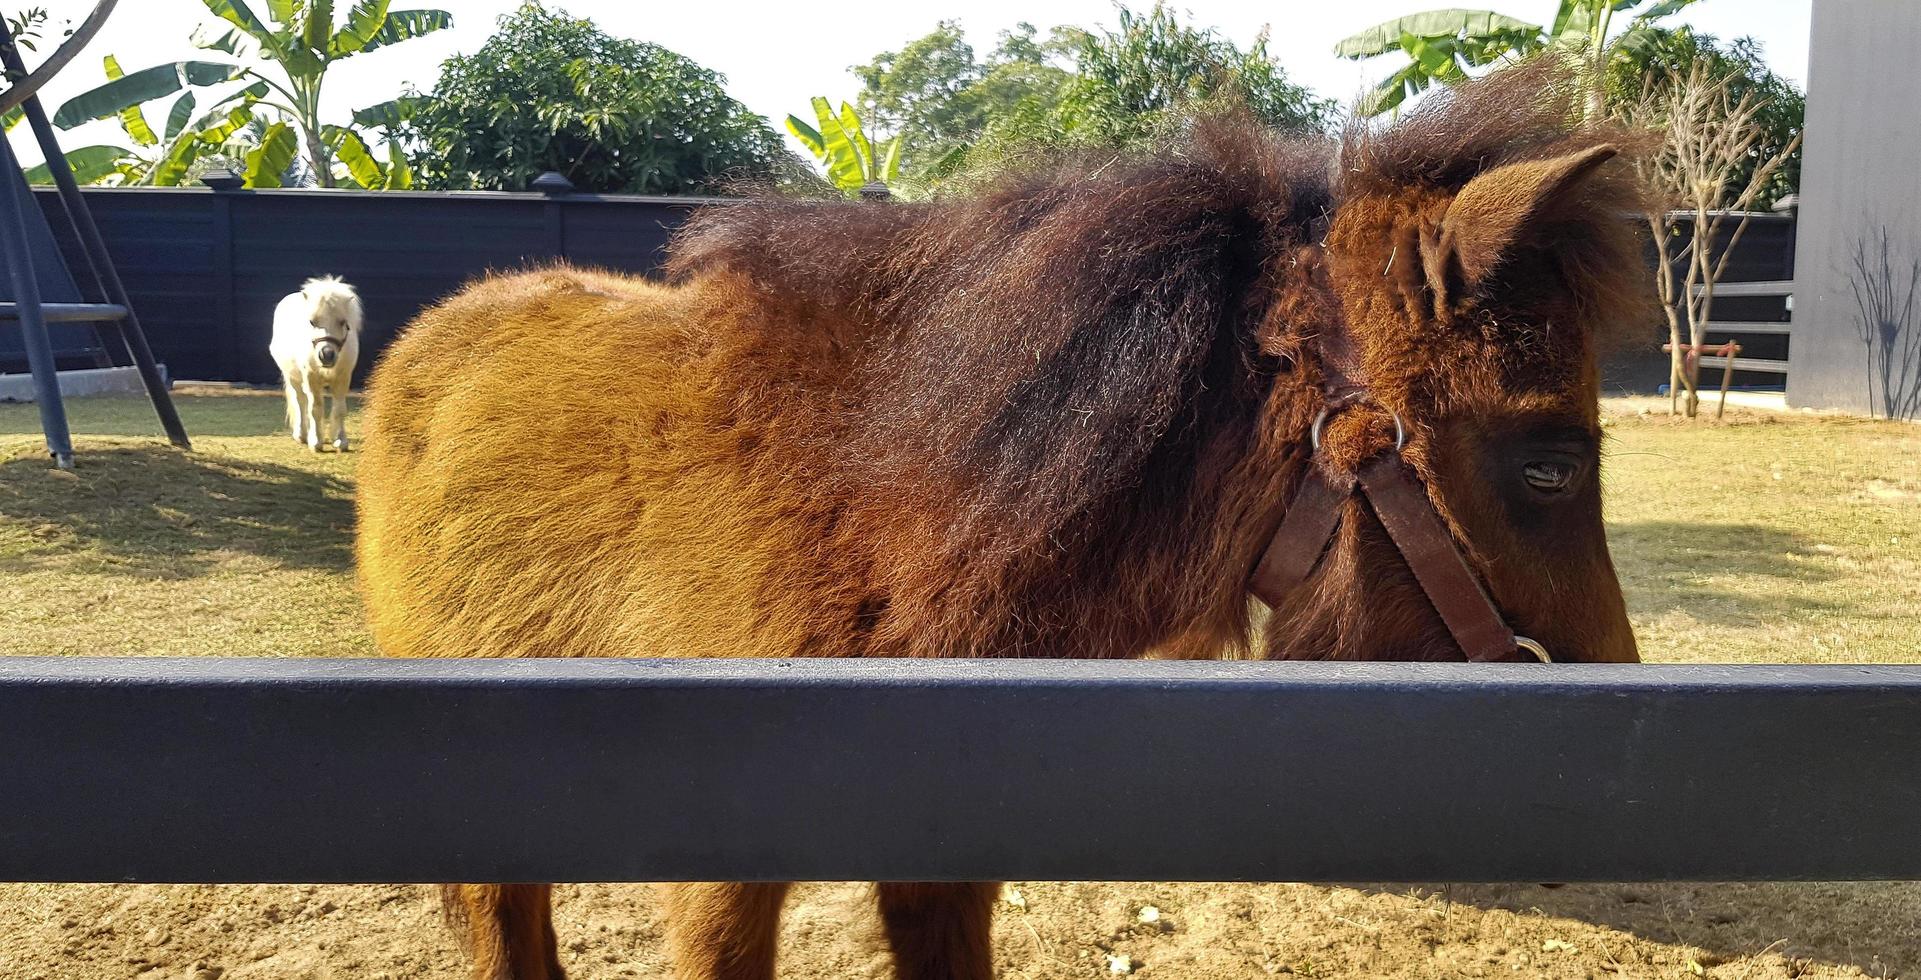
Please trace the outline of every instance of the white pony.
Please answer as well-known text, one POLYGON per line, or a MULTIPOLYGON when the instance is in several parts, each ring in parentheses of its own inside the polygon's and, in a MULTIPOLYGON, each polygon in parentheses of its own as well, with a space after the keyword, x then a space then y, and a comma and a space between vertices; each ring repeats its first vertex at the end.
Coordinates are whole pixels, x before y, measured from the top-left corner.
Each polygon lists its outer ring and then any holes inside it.
POLYGON ((286 296, 276 305, 270 351, 283 375, 288 419, 294 439, 320 452, 323 429, 330 429, 335 449, 347 450, 345 423, 349 385, 358 355, 363 306, 353 287, 335 276, 323 276, 306 281, 299 292, 286 296), (332 396, 324 418, 321 411, 332 396))

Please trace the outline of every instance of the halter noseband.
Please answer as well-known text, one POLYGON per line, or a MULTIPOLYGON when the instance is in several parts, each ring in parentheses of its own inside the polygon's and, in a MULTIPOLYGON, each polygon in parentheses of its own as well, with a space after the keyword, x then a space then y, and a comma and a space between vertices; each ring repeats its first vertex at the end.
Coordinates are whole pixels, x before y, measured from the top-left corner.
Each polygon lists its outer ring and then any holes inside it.
POLYGON ((1330 418, 1349 407, 1374 402, 1343 324, 1319 337, 1323 405, 1309 432, 1313 454, 1302 482, 1251 577, 1248 589, 1273 609, 1305 582, 1332 540, 1348 498, 1357 492, 1365 497, 1466 659, 1471 662, 1553 662, 1544 647, 1534 640, 1515 635, 1468 566, 1410 465, 1400 455, 1406 436, 1401 418, 1390 410, 1396 430, 1394 447, 1370 458, 1338 485, 1329 478, 1321 459, 1321 429, 1330 418))

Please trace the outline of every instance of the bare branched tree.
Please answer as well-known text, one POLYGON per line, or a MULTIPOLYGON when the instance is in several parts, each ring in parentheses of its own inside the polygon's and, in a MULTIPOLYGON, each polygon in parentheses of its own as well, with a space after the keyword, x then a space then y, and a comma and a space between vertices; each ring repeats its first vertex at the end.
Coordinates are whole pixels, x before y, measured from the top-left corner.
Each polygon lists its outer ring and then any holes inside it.
POLYGON ((1671 345, 1670 410, 1676 412, 1685 389, 1685 413, 1692 418, 1698 412, 1698 360, 1684 358, 1684 346, 1705 343, 1715 288, 1750 220, 1752 207, 1773 176, 1801 144, 1798 134, 1775 154, 1757 162, 1743 187, 1734 183, 1745 162, 1760 157, 1766 134, 1757 119, 1767 103, 1754 92, 1737 96, 1732 88, 1733 76, 1713 77, 1705 61, 1697 61, 1684 73, 1676 71, 1648 79, 1640 97, 1616 107, 1623 124, 1664 134, 1659 151, 1639 158, 1635 164, 1650 191, 1646 217, 1658 252, 1657 287, 1666 312, 1671 345), (1685 217, 1692 221, 1685 237, 1678 228, 1685 217))

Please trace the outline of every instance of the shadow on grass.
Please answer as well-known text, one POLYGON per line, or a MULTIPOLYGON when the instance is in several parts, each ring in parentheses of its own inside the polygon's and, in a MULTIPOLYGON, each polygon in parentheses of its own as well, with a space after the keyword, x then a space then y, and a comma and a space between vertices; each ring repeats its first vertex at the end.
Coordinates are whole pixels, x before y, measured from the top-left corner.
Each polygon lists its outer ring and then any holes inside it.
POLYGON ((345 571, 352 567, 352 484, 341 477, 275 464, 209 454, 187 454, 162 445, 148 447, 86 447, 75 470, 65 473, 51 469, 36 451, 0 461, 0 522, 24 530, 24 537, 0 537, 0 569, 27 570, 58 562, 147 577, 182 578, 205 574, 232 553, 255 555, 287 568, 345 571))
POLYGON ((1794 560, 1817 554, 1810 542, 1797 533, 1763 525, 1680 521, 1644 521, 1607 526, 1610 548, 1632 615, 1653 617, 1681 611, 1710 626, 1756 627, 1809 611, 1834 609, 1832 604, 1807 597, 1806 586, 1834 577, 1821 563, 1794 560), (1707 582, 1710 578, 1737 575, 1753 583, 1751 588, 1736 590, 1707 582))
MULTIPOLYGON (((1706 951, 1702 966, 1710 968, 1725 960, 1776 952, 1788 960, 1858 967, 1868 976, 1909 976, 1921 963, 1921 939, 1912 928, 1912 910, 1921 900, 1921 882, 1795 882, 1787 883, 1731 883, 1575 884, 1552 888, 1533 884, 1416 885, 1377 883, 1352 885, 1363 892, 1442 900, 1479 909, 1533 912, 1617 930, 1651 942, 1694 947, 1706 951)), ((1654 975, 1649 965, 1627 962, 1621 976, 1654 975)), ((1632 955, 1628 950, 1610 950, 1607 956, 1632 955)))

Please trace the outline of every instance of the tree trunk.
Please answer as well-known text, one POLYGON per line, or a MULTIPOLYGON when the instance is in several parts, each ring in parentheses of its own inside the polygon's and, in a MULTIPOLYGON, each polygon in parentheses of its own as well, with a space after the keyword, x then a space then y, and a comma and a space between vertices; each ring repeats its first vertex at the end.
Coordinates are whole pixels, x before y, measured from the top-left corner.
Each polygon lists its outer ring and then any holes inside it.
POLYGON ((1684 373, 1684 337, 1680 328, 1679 317, 1671 305, 1665 308, 1669 319, 1671 360, 1670 369, 1670 416, 1678 413, 1684 373))
POLYGON ((331 171, 330 161, 326 154, 326 149, 319 137, 316 130, 303 127, 310 165, 314 170, 319 187, 331 188, 336 186, 331 171))

